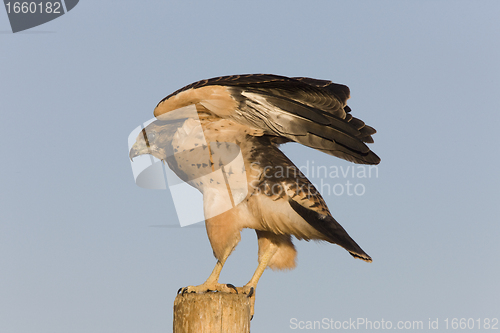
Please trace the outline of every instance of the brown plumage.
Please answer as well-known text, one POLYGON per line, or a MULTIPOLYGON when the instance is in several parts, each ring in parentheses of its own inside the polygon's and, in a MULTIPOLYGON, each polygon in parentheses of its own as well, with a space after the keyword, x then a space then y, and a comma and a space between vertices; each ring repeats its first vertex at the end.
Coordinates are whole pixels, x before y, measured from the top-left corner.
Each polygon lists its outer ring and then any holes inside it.
POLYGON ((167 162, 170 168, 184 181, 200 190, 203 194, 207 233, 215 256, 218 260, 215 269, 203 285, 183 288, 183 292, 203 292, 210 290, 233 292, 233 288, 218 283, 219 274, 227 258, 240 240, 240 231, 244 228, 256 229, 259 248, 259 265, 250 282, 238 290, 254 297, 254 289, 265 268, 288 269, 295 267, 296 252, 291 237, 308 240, 321 240, 340 245, 356 258, 371 262, 371 259, 333 218, 320 194, 303 174, 278 148, 278 144, 294 141, 355 163, 378 164, 381 160, 364 144, 373 142, 372 136, 376 131, 359 119, 352 117, 346 102, 350 95, 348 87, 328 81, 308 78, 290 78, 276 75, 252 74, 219 77, 193 83, 164 98, 155 109, 154 114, 158 119, 143 130, 130 152, 130 158, 143 154, 150 154, 167 162), (234 164, 238 156, 243 157, 241 165, 234 164), (218 170, 222 172, 220 178, 212 177, 218 170))

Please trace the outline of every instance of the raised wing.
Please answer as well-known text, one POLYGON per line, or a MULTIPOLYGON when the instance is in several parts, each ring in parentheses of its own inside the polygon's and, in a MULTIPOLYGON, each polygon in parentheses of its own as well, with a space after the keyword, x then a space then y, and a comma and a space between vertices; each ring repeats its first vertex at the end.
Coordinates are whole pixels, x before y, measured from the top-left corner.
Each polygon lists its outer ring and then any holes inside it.
POLYGON ((199 81, 189 85, 164 98, 157 106, 154 115, 160 118, 168 115, 168 112, 182 107, 194 104, 203 112, 203 110, 220 117, 230 119, 256 129, 255 133, 286 138, 281 141, 294 141, 352 162, 364 164, 379 164, 380 158, 369 149, 365 143, 373 143, 371 135, 377 132, 359 119, 352 117, 346 102, 350 95, 348 86, 333 83, 329 81, 300 77, 292 78, 266 74, 251 74, 245 75, 226 76, 199 81))

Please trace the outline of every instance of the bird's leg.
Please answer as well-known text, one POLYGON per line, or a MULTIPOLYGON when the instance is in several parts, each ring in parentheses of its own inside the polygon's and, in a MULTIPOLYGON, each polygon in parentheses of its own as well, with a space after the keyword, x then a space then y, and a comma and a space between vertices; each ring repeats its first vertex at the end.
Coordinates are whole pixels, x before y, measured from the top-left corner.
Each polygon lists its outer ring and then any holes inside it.
POLYGON ((253 318, 254 312, 255 296, 255 292, 257 284, 264 271, 267 267, 271 259, 276 252, 278 247, 275 243, 270 243, 268 247, 265 251, 261 258, 258 266, 252 277, 248 283, 244 286, 236 289, 240 292, 247 295, 250 297, 251 305, 251 315, 253 318))
POLYGON ((187 293, 203 293, 209 291, 215 291, 233 293, 237 293, 236 287, 230 284, 222 284, 218 283, 219 277, 224 264, 229 255, 232 251, 228 251, 220 260, 218 260, 212 272, 208 278, 203 284, 196 286, 190 286, 183 288, 179 289, 178 293, 182 292, 182 294, 187 293))

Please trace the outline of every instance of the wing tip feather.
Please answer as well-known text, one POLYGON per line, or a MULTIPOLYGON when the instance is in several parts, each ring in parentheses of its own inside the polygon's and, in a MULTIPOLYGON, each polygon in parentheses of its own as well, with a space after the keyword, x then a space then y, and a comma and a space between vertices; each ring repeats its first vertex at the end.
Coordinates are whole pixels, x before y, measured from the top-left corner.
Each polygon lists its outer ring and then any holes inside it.
POLYGON ((349 252, 354 258, 362 260, 369 263, 373 262, 372 258, 368 255, 366 253, 360 254, 353 252, 349 251, 349 252))

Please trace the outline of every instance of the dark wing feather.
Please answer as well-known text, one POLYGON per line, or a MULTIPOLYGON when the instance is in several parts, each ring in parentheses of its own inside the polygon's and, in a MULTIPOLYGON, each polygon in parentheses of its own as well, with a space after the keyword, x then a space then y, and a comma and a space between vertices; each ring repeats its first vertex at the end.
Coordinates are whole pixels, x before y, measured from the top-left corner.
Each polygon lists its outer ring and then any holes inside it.
MULTIPOLYGON (((349 235, 343 227, 332 217, 324 200, 321 195, 314 186, 290 160, 276 147, 269 143, 269 137, 254 138, 252 143, 255 148, 249 160, 255 165, 265 166, 259 180, 255 185, 255 193, 263 194, 274 201, 287 200, 290 207, 307 223, 322 235, 321 239, 337 244, 344 248, 354 257, 371 262, 372 260, 349 235)), ((292 234, 299 238, 311 239, 311 234, 302 233, 300 228, 296 228, 292 234)), ((295 224, 291 222, 288 227, 293 228, 295 224)))
POLYGON ((346 120, 347 115, 345 111, 343 102, 334 95, 327 95, 324 91, 315 95, 315 89, 299 89, 295 95, 293 90, 263 89, 231 87, 230 91, 232 96, 239 102, 237 121, 245 121, 252 126, 264 129, 267 134, 281 136, 294 141, 355 163, 368 164, 376 164, 380 163, 380 158, 367 147, 365 143, 373 141, 371 135, 374 131, 372 127, 367 127, 362 121, 351 116, 346 120))
POLYGON ((270 84, 272 85, 278 82, 282 82, 287 81, 292 79, 287 77, 269 74, 243 74, 245 75, 240 75, 222 76, 198 81, 190 84, 184 87, 179 89, 161 100, 158 105, 171 97, 176 95, 184 91, 191 89, 195 89, 207 86, 215 85, 224 86, 249 86, 266 84, 270 84))
POLYGON ((291 207, 305 220, 317 230, 327 237, 330 242, 340 245, 350 253, 353 257, 361 259, 365 261, 371 262, 372 260, 349 235, 346 231, 330 214, 324 215, 314 210, 305 207, 293 199, 289 198, 288 200, 291 207))
POLYGON ((159 105, 173 96, 191 89, 196 89, 208 86, 221 86, 226 87, 231 96, 237 103, 237 108, 232 114, 231 118, 240 123, 264 130, 266 135, 280 136, 352 162, 364 164, 376 164, 380 163, 380 158, 367 147, 365 143, 372 143, 375 130, 350 114, 351 109, 346 105, 350 92, 347 86, 333 83, 329 81, 302 77, 291 78, 282 76, 266 74, 250 74, 219 77, 196 82, 178 90, 160 101, 159 105))
POLYGON ((219 86, 238 87, 251 90, 262 93, 272 94, 299 101, 306 104, 332 113, 345 107, 350 94, 348 86, 333 83, 330 81, 302 77, 292 78, 270 74, 246 74, 242 75, 222 76, 198 81, 177 90, 160 101, 158 105, 173 96, 190 89, 195 89, 215 85, 219 86))

